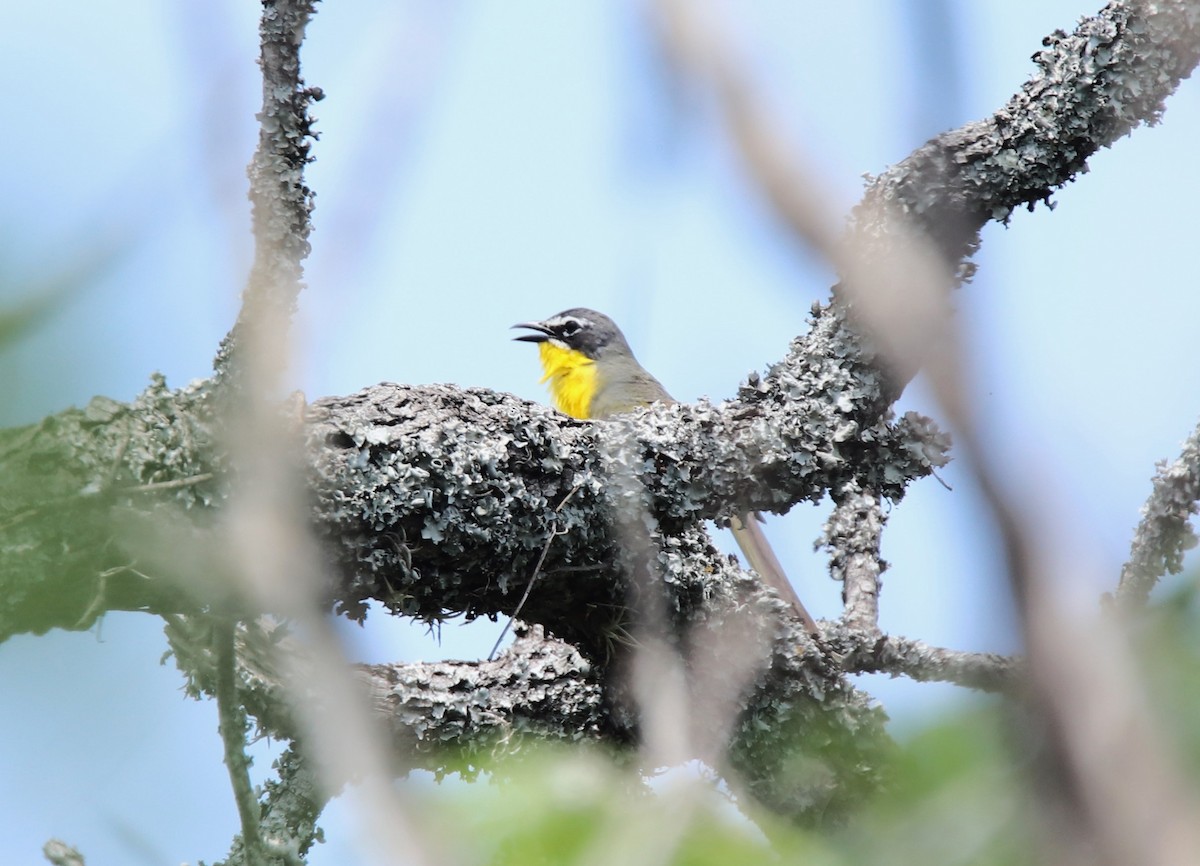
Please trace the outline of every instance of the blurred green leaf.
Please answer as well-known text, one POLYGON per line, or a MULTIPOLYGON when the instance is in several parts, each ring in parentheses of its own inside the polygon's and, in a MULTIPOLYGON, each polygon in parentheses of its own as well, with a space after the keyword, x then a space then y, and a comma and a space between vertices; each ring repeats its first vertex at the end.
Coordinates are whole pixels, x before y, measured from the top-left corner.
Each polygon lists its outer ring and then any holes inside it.
POLYGON ((1171 579, 1136 623, 1136 635, 1142 662, 1142 676, 1150 699, 1155 708, 1154 716, 1167 740, 1166 747, 1173 750, 1192 780, 1200 780, 1200 593, 1198 589, 1200 574, 1192 573, 1171 579))
MULTIPOLYGON (((522 757, 516 767, 503 767, 505 781, 456 787, 453 794, 437 798, 436 819, 455 848, 453 862, 496 864, 500 866, 609 863, 714 864, 777 863, 778 855, 762 832, 735 809, 713 784, 688 768, 678 771, 680 776, 653 787, 597 750, 548 748, 522 757)), ((790 830, 789 848, 803 849, 798 831, 790 830)))
POLYGON ((46 293, 12 305, 0 310, 0 349, 15 342, 32 330, 62 303, 63 293, 46 293))
POLYGON ((6 301, 0 307, 0 350, 12 344, 36 328, 42 321, 55 313, 74 296, 114 269, 133 249, 136 236, 132 230, 112 228, 105 231, 89 230, 87 239, 66 247, 68 251, 61 258, 31 279, 16 279, 0 273, 0 294, 22 298, 15 301, 6 301))
POLYGON ((1033 854, 1021 786, 1024 781, 1006 748, 1003 712, 998 707, 933 724, 897 752, 893 787, 877 796, 865 799, 845 823, 829 830, 802 829, 752 808, 753 821, 712 782, 685 767, 663 782, 647 783, 596 750, 546 749, 524 755, 516 767, 506 766, 499 773, 506 781, 453 787, 430 802, 430 821, 442 827, 457 862, 497 864, 564 864, 638 863, 698 866, 792 862, 853 866, 865 864, 1028 864, 1033 854))

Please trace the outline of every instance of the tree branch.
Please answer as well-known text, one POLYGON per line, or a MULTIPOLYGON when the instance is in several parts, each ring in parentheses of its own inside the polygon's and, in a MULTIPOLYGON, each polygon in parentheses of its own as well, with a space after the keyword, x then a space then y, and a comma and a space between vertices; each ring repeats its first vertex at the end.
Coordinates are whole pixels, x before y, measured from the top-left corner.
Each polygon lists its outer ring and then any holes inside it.
MULTIPOLYGON (((774 810, 803 821, 821 821, 842 813, 856 798, 879 784, 889 746, 882 712, 868 696, 852 687, 810 641, 802 626, 790 618, 788 606, 752 574, 737 569, 698 532, 687 538, 664 538, 658 565, 664 567, 673 627, 687 638, 677 641, 695 704, 687 731, 679 731, 680 743, 731 743, 731 763, 752 794, 774 810), (763 630, 765 651, 751 660, 750 689, 734 719, 723 719, 705 696, 720 700, 722 680, 734 675, 711 654, 727 634, 746 632, 746 625, 763 630)), ((470 774, 500 757, 519 755, 530 740, 597 741, 621 750, 636 742, 639 722, 625 699, 620 669, 592 664, 570 646, 533 627, 494 661, 358 666, 373 709, 388 724, 401 767, 470 774)), ((238 636, 239 694, 267 734, 291 738, 296 733, 278 654, 286 654, 288 665, 305 667, 306 645, 257 626, 246 626, 238 636)), ((172 628, 172 646, 188 658, 187 666, 197 691, 211 691, 216 661, 202 636, 189 636, 186 629, 172 628)), ((327 698, 320 693, 293 697, 319 702, 327 698)), ((738 682, 739 695, 748 683, 738 682)))
POLYGON ((218 728, 224 748, 224 758, 240 820, 244 859, 248 866, 262 866, 264 859, 263 843, 259 833, 259 805, 249 779, 250 762, 245 752, 247 723, 243 706, 236 693, 235 624, 232 620, 223 620, 215 623, 212 632, 215 645, 216 664, 214 697, 217 703, 219 718, 218 728))
MULTIPOLYGON (((283 331, 294 310, 298 293, 302 289, 303 263, 309 252, 310 215, 313 208, 313 194, 304 181, 304 167, 310 160, 310 140, 317 137, 307 108, 324 97, 319 87, 306 88, 300 74, 300 49, 316 0, 262 0, 263 12, 260 18, 260 60, 263 96, 258 147, 248 169, 255 250, 255 257, 237 322, 221 343, 213 365, 220 383, 234 372, 234 355, 242 350, 243 333, 251 329, 283 331)), ((285 357, 272 359, 282 364, 285 357)))
POLYGON ((1196 534, 1189 524, 1190 517, 1199 511, 1197 503, 1200 498, 1200 424, 1184 442, 1180 456, 1170 464, 1159 464, 1152 485, 1152 491, 1141 511, 1143 517, 1136 529, 1128 560, 1123 567, 1115 596, 1118 602, 1128 606, 1144 604, 1156 582, 1165 574, 1175 574, 1181 570, 1184 552, 1197 544, 1196 534))
POLYGON ((571 645, 546 637, 540 626, 525 631, 496 660, 359 666, 360 675, 368 689, 372 710, 387 722, 405 769, 429 769, 441 774, 455 767, 468 774, 498 755, 515 754, 528 740, 577 742, 592 740, 618 745, 631 742, 634 734, 608 712, 600 681, 589 664, 571 645))
MULTIPOLYGON (((293 748, 289 748, 272 764, 279 777, 265 782, 261 809, 260 834, 266 853, 276 862, 292 866, 302 866, 307 862, 304 858, 314 843, 323 839, 323 832, 315 823, 329 798, 313 773, 309 763, 293 748)), ((249 859, 243 836, 234 839, 230 852, 226 859, 215 866, 243 866, 254 861, 249 859)))
POLYGON ((840 630, 829 635, 830 643, 840 651, 845 650, 844 668, 851 673, 887 673, 893 676, 906 676, 921 682, 948 682, 985 692, 1013 692, 1022 684, 1026 674, 1026 663, 1022 658, 992 653, 976 653, 935 647, 914 639, 883 635, 875 631, 840 630))
POLYGON ((40 633, 54 627, 87 629, 107 610, 195 610, 197 602, 180 591, 179 585, 152 568, 132 568, 136 556, 122 547, 118 523, 135 514, 160 517, 195 533, 192 518, 205 513, 219 501, 220 451, 214 447, 213 421, 207 388, 199 386, 170 391, 161 376, 155 376, 150 387, 129 405, 98 397, 82 410, 68 410, 30 427, 0 431, 0 641, 16 633, 40 633), (154 485, 212 475, 211 480, 139 493, 122 489, 154 485))
MULTIPOLYGON (((532 595, 522 618, 547 625, 593 658, 604 656, 596 639, 616 623, 612 612, 624 609, 624 582, 615 569, 612 509, 622 507, 607 479, 627 472, 644 485, 654 515, 668 534, 739 509, 775 507, 822 495, 829 486, 854 471, 869 475, 896 499, 904 484, 942 462, 941 443, 913 418, 864 431, 849 413, 852 399, 800 398, 801 385, 779 368, 742 402, 661 407, 605 423, 581 423, 546 409, 481 390, 382 385, 345 398, 318 401, 310 409, 310 446, 314 459, 317 526, 344 581, 338 600, 354 612, 358 599, 377 598, 403 612, 431 618, 461 611, 471 615, 511 610, 516 593, 554 527, 566 530, 551 547, 540 579, 547 588, 532 595), (871 436, 878 463, 868 464, 859 435, 871 436), (569 490, 579 491, 558 516, 553 512, 569 490), (633 442, 633 448, 600 447, 621 438, 633 442), (778 392, 795 387, 796 400, 782 400, 778 392)), ((812 366, 836 380, 837 361, 823 365, 819 355, 804 355, 812 366)))
POLYGON ((978 230, 989 220, 1006 221, 1015 208, 1043 201, 1085 169, 1087 158, 1145 123, 1156 124, 1164 111, 1164 101, 1200 62, 1200 4, 1194 0, 1111 2, 1096 15, 1082 19, 1073 34, 1058 30, 1043 39, 1044 49, 1033 56, 1038 70, 994 116, 943 133, 873 180, 855 211, 852 248, 865 253, 887 253, 896 241, 890 215, 899 214, 928 237, 949 263, 959 263, 978 246, 978 230))
POLYGON ((849 481, 833 494, 837 505, 825 526, 821 544, 830 551, 830 575, 843 583, 844 612, 842 620, 849 629, 866 633, 878 632, 880 577, 887 566, 880 556, 881 537, 886 521, 878 498, 854 481, 849 481))

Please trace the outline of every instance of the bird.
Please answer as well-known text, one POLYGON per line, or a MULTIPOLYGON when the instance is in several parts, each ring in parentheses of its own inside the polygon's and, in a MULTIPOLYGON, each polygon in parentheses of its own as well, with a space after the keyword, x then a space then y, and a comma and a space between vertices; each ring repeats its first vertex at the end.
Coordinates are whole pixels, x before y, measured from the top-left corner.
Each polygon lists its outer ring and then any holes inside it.
MULTIPOLYGON (((511 327, 533 331, 513 339, 538 345, 544 383, 548 383, 552 402, 560 412, 578 419, 604 419, 657 403, 670 404, 676 402, 657 379, 638 362, 622 331, 609 316, 587 308, 572 308, 544 320, 519 323, 511 327)), ((733 516, 729 521, 734 537, 753 570, 785 600, 789 602, 806 630, 812 635, 819 635, 817 625, 797 595, 760 527, 761 517, 756 513, 733 516)))

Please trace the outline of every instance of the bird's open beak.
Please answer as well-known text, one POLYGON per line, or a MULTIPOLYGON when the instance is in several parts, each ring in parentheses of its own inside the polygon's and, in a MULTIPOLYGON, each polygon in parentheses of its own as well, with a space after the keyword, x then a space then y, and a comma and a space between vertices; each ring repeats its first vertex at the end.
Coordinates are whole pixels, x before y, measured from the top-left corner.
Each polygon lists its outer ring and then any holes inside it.
POLYGON ((516 341, 539 343, 545 342, 551 338, 551 333, 542 323, 536 322, 526 322, 513 325, 512 328, 525 328, 538 332, 531 334, 526 334, 512 338, 516 341))

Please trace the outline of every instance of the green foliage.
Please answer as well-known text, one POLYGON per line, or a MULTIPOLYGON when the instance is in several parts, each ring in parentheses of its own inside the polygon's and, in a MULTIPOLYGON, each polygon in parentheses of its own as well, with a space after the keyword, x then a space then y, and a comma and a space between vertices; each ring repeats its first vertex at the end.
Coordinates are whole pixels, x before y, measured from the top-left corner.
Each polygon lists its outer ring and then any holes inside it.
POLYGON ((1165 746, 1170 749, 1192 779, 1200 779, 1200 599, 1199 574, 1193 573, 1173 579, 1160 600, 1149 609, 1137 624, 1137 633, 1143 664, 1142 673, 1148 697, 1157 710, 1154 715, 1166 740, 1165 746))
POLYGON ((1007 737, 1003 708, 998 706, 938 722, 921 731, 897 752, 891 786, 860 812, 839 835, 845 863, 1027 864, 1031 860, 1030 834, 1023 808, 1022 786, 1026 781, 1016 767, 1007 737))
POLYGON ((678 771, 665 780, 642 781, 594 751, 548 749, 501 771, 505 781, 446 789, 428 804, 430 821, 442 828, 435 836, 448 841, 448 861, 502 866, 532 864, 652 863, 697 866, 791 862, 837 866, 869 864, 1013 864, 1029 862, 1031 838, 1022 805, 1021 779, 1005 746, 1002 711, 995 707, 932 725, 895 752, 889 790, 864 800, 845 821, 821 830, 797 828, 726 792, 720 783, 697 770, 678 771))
POLYGON ((9 297, 0 302, 0 350, 5 349, 36 330, 43 322, 61 311, 65 304, 80 293, 114 258, 113 251, 102 255, 80 255, 77 261, 68 262, 65 266, 47 271, 31 279, 14 278, 8 271, 6 259, 0 259, 0 281, 9 297))
POLYGON ((767 839, 704 780, 693 778, 651 786, 617 766, 599 752, 577 749, 546 749, 534 759, 523 757, 517 770, 503 769, 507 781, 458 789, 451 795, 440 797, 433 811, 446 832, 437 835, 450 841, 450 862, 495 864, 499 866, 548 866, 559 864, 660 862, 686 864, 763 862, 774 857, 767 839))
POLYGON ((33 329, 36 325, 54 306, 55 298, 40 298, 5 307, 0 308, 0 349, 16 341, 33 329))

